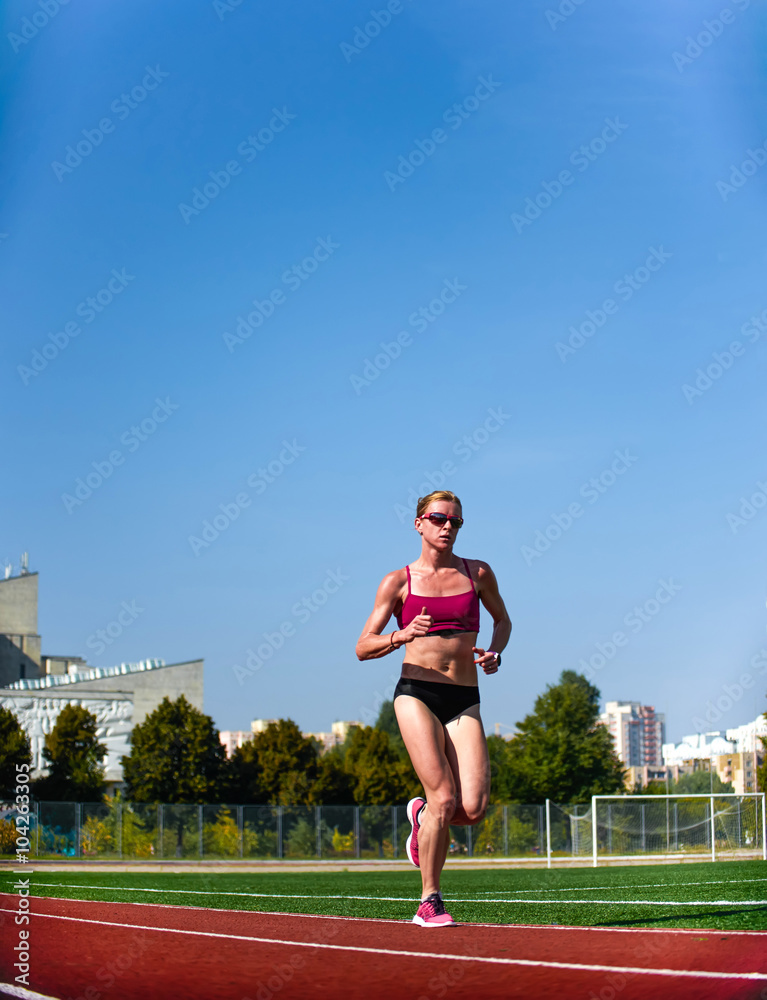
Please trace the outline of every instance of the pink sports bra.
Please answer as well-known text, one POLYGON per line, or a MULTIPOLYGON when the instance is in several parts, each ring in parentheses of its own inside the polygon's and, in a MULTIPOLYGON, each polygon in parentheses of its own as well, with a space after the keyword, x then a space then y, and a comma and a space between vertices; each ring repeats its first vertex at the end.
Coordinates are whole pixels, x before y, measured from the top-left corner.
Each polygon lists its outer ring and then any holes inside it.
POLYGON ((433 617, 434 623, 427 635, 435 634, 442 631, 449 630, 472 632, 479 632, 480 624, 479 598, 474 587, 467 561, 463 559, 467 575, 471 583, 471 589, 456 595, 440 596, 414 595, 411 589, 411 573, 407 565, 408 592, 400 613, 396 616, 400 630, 408 626, 425 606, 428 614, 433 617))

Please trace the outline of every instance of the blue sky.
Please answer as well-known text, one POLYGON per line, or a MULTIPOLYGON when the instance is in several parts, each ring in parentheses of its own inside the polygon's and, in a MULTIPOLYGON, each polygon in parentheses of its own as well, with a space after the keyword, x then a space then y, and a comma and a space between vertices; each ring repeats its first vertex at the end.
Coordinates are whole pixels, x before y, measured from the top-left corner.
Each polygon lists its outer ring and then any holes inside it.
POLYGON ((2 71, 2 420, 5 467, 0 557, 30 551, 30 568, 40 571, 43 652, 85 655, 98 666, 156 656, 171 662, 204 656, 206 709, 221 729, 248 728, 253 717, 292 717, 306 730, 328 729, 333 719, 370 718, 397 678, 401 656, 359 664, 353 648, 383 574, 418 557, 407 500, 441 480, 463 498, 465 522, 457 552, 493 565, 515 626, 500 674, 481 681, 485 725, 514 725, 563 669, 591 669, 604 699, 640 700, 666 712, 670 740, 700 728, 736 726, 763 711, 767 674, 756 656, 766 645, 767 463, 757 441, 764 426, 766 133, 764 14, 754 3, 575 3, 415 2, 371 5, 253 4, 66 4, 47 16, 40 5, 12 1, 4 7, 2 71), (116 619, 124 601, 142 610, 102 652, 93 637, 116 619), (239 683, 234 670, 251 651, 263 664, 239 683))

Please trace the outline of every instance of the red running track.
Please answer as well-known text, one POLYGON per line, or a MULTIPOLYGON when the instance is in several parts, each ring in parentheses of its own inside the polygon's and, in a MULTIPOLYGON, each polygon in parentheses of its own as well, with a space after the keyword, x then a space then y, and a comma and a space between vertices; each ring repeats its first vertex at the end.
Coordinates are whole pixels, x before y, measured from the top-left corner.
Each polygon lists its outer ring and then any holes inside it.
MULTIPOLYGON (((418 928, 408 922, 219 910, 190 907, 96 902, 34 897, 30 931, 30 990, 68 1000, 209 1000, 269 1000, 273 997, 362 997, 366 1000, 461 998, 583 998, 587 1000, 640 1000, 671 997, 683 1000, 754 1000, 767 997, 767 932, 686 931, 473 924, 443 929, 418 928)), ((12 917, 17 911, 17 897, 0 893, 3 933, 0 942, 0 980, 12 983, 15 975, 13 945, 19 941, 12 917)))

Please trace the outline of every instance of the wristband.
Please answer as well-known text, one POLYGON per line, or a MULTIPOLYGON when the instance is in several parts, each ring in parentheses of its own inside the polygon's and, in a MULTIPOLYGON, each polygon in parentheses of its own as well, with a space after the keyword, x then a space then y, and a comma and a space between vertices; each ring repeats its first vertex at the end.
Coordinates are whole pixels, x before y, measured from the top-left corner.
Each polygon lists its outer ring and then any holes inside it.
POLYGON ((496 659, 498 667, 501 663, 501 654, 492 650, 487 650, 487 652, 492 653, 496 659))

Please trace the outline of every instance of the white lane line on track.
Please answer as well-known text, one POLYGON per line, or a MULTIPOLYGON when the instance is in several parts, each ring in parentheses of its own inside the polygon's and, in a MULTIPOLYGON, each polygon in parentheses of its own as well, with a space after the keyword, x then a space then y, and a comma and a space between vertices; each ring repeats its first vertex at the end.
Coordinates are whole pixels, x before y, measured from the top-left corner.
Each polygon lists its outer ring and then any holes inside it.
MULTIPOLYGON (((587 886, 567 888, 541 888, 526 890, 514 890, 519 894, 537 892, 566 892, 612 890, 651 888, 674 888, 692 886, 723 884, 741 884, 767 881, 767 878, 750 879, 718 880, 694 882, 646 884, 631 884, 593 887, 587 886)), ((493 892, 496 890, 480 890, 477 895, 485 895, 493 892)))
POLYGON ((54 919, 137 930, 205 937, 245 942, 352 952, 358 952, 399 957, 484 963, 485 964, 559 969, 577 971, 615 973, 713 979, 741 979, 767 981, 767 972, 728 972, 616 966, 592 964, 505 958, 389 949, 279 939, 201 931, 148 926, 57 915, 31 913, 34 919, 54 919))
POLYGON ((9 984, 0 982, 0 996, 8 996, 16 998, 20 1000, 59 1000, 56 998, 9 984))
MULTIPOLYGON (((682 935, 743 936, 766 937, 767 931, 723 930, 712 928, 692 929, 688 928, 614 927, 596 927, 585 925, 505 923, 471 922, 462 926, 527 930, 576 931, 598 933, 616 933, 631 934, 644 933, 668 936, 673 934, 682 935)), ((239 910, 178 904, 130 902, 107 900, 102 905, 158 908, 220 914, 240 914, 257 916, 301 918, 312 920, 336 920, 349 922, 395 924, 410 924, 411 921, 394 918, 355 917, 338 914, 316 914, 286 911, 239 910)), ((97 901, 76 898, 39 896, 34 898, 58 902, 90 904, 97 901)))
POLYGON ((575 904, 579 905, 646 906, 741 906, 767 906, 767 900, 721 900, 689 901, 643 900, 605 900, 589 898, 585 899, 541 899, 537 900, 527 899, 484 899, 480 900, 451 898, 449 903, 458 902, 495 903, 535 905, 566 905, 575 904))
MULTIPOLYGON (((331 895, 281 894, 269 893, 220 892, 204 890, 143 888, 134 887, 88 886, 51 883, 43 883, 35 881, 34 886, 121 892, 158 893, 172 893, 184 895, 229 896, 253 898, 318 900, 348 900, 386 902, 414 902, 414 897, 395 897, 352 895, 341 894, 331 895)), ((464 898, 450 896, 450 903, 494 903, 535 905, 584 904, 658 906, 740 906, 767 906, 767 900, 742 900, 670 901, 648 900, 550 899, 534 900, 510 898, 478 899, 474 897, 464 898)))

